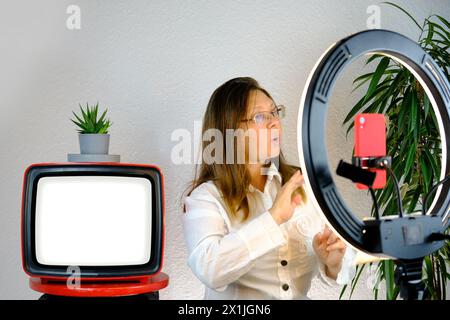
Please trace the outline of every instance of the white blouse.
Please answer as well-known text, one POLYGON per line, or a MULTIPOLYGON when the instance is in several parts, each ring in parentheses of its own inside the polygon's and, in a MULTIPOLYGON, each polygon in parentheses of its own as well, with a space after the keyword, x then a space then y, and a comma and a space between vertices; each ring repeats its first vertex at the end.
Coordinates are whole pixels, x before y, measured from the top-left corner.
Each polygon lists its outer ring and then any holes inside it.
POLYGON ((332 286, 342 285, 350 282, 355 273, 354 263, 355 251, 348 246, 344 256, 341 270, 336 280, 329 278, 325 273, 325 266, 319 262, 312 247, 312 239, 316 233, 322 231, 324 224, 310 201, 297 207, 291 219, 280 225, 275 222, 269 211, 282 184, 282 178, 273 162, 267 171, 268 176, 263 192, 251 186, 248 194, 249 218, 244 224, 230 220, 220 193, 212 181, 206 182, 195 188, 185 202, 186 213, 182 215, 185 238, 189 254, 188 264, 198 279, 205 284, 205 299, 307 299, 307 295, 313 276, 320 274, 323 281, 332 286))

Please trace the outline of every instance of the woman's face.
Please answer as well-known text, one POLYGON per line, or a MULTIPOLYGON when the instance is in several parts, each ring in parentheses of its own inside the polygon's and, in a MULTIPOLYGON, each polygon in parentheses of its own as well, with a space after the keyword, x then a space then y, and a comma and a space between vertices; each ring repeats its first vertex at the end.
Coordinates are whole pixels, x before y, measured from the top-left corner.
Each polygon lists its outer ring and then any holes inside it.
POLYGON ((246 119, 250 120, 242 123, 241 127, 247 130, 245 149, 251 163, 263 163, 267 160, 279 156, 280 152, 281 134, 281 127, 280 120, 275 117, 271 116, 271 112, 275 111, 276 107, 273 100, 269 98, 266 94, 259 90, 255 90, 250 93, 248 100, 246 119), (260 123, 254 123, 256 122, 251 120, 259 113, 266 113, 267 117, 267 120, 260 123))

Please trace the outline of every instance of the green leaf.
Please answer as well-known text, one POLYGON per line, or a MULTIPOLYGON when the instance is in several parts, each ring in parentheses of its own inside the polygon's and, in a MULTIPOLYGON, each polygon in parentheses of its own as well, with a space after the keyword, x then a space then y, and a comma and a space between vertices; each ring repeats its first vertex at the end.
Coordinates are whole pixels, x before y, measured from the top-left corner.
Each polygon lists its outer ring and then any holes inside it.
POLYGON ((376 59, 378 59, 384 57, 383 55, 377 54, 372 54, 366 61, 365 65, 366 63, 366 65, 369 64, 376 59))
POLYGON ((351 298, 355 289, 361 274, 365 267, 365 264, 361 265, 358 265, 359 269, 356 276, 353 280, 352 282, 352 286, 350 294, 349 299, 351 298))
POLYGON ((404 9, 398 5, 391 2, 380 2, 382 3, 390 5, 395 7, 400 10, 408 16, 417 26, 421 31, 422 29, 422 28, 419 24, 416 19, 415 20, 411 14, 410 14, 404 9))
POLYGON ((449 30, 450 28, 450 22, 441 16, 436 14, 434 16, 438 18, 449 30))
MULTIPOLYGON (((373 113, 373 107, 380 103, 380 101, 375 101, 374 103, 365 108, 366 109, 361 110, 361 113, 373 113)), ((346 132, 346 138, 348 138, 348 135, 351 130, 354 126, 354 122, 351 122, 348 127, 347 131, 346 132)))
POLYGON ((428 23, 427 36, 425 38, 426 41, 429 42, 433 39, 434 29, 434 24, 430 23, 428 23))
POLYGON ((386 299, 389 300, 393 300, 394 296, 394 264, 392 260, 388 260, 384 261, 384 276, 386 283, 386 299))
POLYGON ((339 299, 340 300, 341 300, 346 290, 348 285, 344 285, 340 292, 339 299))
POLYGON ((433 171, 432 176, 439 177, 440 175, 440 173, 438 167, 434 158, 430 151, 426 147, 423 151, 425 154, 430 164, 433 171))
POLYGON ((444 275, 447 275, 447 268, 446 264, 445 257, 438 252, 440 251, 436 252, 437 253, 437 257, 439 262, 439 266, 442 270, 444 275))
MULTIPOLYGON (((79 105, 81 110, 84 121, 85 123, 88 119, 88 116, 87 115, 81 106, 82 105, 79 105)), ((89 111, 89 109, 86 110, 89 111)))
POLYGON ((74 123, 83 131, 87 130, 86 129, 83 124, 75 122, 74 120, 70 119, 73 123, 74 123))
POLYGON ((414 212, 421 194, 421 189, 419 188, 414 189, 416 190, 410 190, 413 191, 413 196, 410 201, 406 201, 405 205, 406 204, 409 204, 407 211, 407 213, 412 213, 414 212))
POLYGON ((415 158, 416 150, 416 146, 415 144, 411 144, 409 149, 408 152, 406 160, 406 163, 404 167, 404 176, 407 176, 411 169, 413 165, 415 158))
POLYGON ((434 128, 438 129, 439 127, 436 117, 435 113, 433 112, 430 113, 433 124, 434 124, 434 128))
POLYGON ((384 72, 388 66, 390 61, 390 57, 383 57, 375 70, 373 76, 369 85, 363 104, 367 102, 370 98, 375 90, 379 81, 384 73, 384 72))
POLYGON ((369 79, 373 76, 373 72, 369 72, 371 73, 367 73, 360 76, 353 80, 353 84, 356 84, 358 82, 369 79))
POLYGON ((424 120, 425 122, 427 118, 430 110, 430 101, 427 95, 425 93, 424 95, 423 103, 424 107, 424 120))
MULTIPOLYGON (((353 119, 354 116, 358 113, 370 113, 374 112, 376 107, 383 101, 379 99, 376 99, 373 103, 364 109, 365 102, 366 96, 359 100, 347 115, 343 122, 343 126, 344 125, 348 122, 353 119)), ((381 94, 381 93, 389 88, 389 85, 384 85, 379 87, 373 92, 371 96, 367 102, 370 102, 376 95, 381 94)), ((347 130, 347 135, 350 130, 354 126, 353 122, 349 124, 349 128, 347 130)))
POLYGON ((107 130, 110 125, 109 121, 103 125, 98 132, 98 133, 105 134, 107 133, 107 130))
POLYGON ((98 122, 97 121, 98 107, 98 101, 96 105, 94 108, 93 114, 92 117, 94 123, 98 122))
POLYGON ((432 27, 434 31, 433 34, 438 34, 440 35, 442 39, 450 39, 450 31, 447 30, 442 26, 438 24, 433 22, 429 19, 426 19, 426 21, 429 27, 432 27), (438 31, 439 29, 441 31, 438 31), (441 32, 442 30, 443 34, 441 32), (438 30, 436 30, 437 28, 438 30))
POLYGON ((81 125, 83 122, 83 120, 82 120, 72 111, 73 114, 76 118, 81 125))
POLYGON ((427 164, 426 157, 422 157, 420 158, 421 170, 423 175, 424 187, 424 193, 427 194, 430 189, 431 182, 431 174, 430 169, 427 164))
POLYGON ((396 300, 400 291, 400 287, 399 286, 395 286, 393 291, 392 300, 396 300))
POLYGON ((405 121, 404 121, 407 114, 408 108, 410 104, 411 98, 411 89, 409 88, 407 88, 405 92, 398 116, 398 127, 400 130, 404 128, 405 126, 405 121))
POLYGON ((434 290, 432 290, 433 286, 433 274, 434 272, 431 261, 430 256, 426 256, 424 257, 425 273, 425 279, 424 277, 425 283, 431 294, 435 293, 434 292, 434 290))
MULTIPOLYGON (((385 76, 381 83, 378 84, 378 86, 381 86, 386 84, 390 84, 390 88, 392 88, 392 82, 396 79, 391 77, 399 73, 399 69, 396 70, 385 70, 384 74, 385 76)), ((371 80, 371 77, 369 76, 367 77, 364 78, 366 79, 361 79, 357 81, 355 79, 354 83, 355 85, 358 81, 359 83, 352 89, 351 93, 355 92, 357 90, 369 81, 371 80)))
MULTIPOLYGON (((390 198, 393 198, 394 194, 393 190, 394 186, 394 184, 392 183, 388 183, 386 187, 383 189, 381 189, 381 196, 378 197, 379 203, 381 204, 385 203, 384 204, 388 202, 390 198)), ((384 211, 383 214, 384 216, 384 211)))
POLYGON ((106 109, 102 114, 98 121, 99 123, 103 123, 105 117, 108 109, 106 109))
POLYGON ((411 93, 411 100, 410 115, 409 128, 409 132, 411 132, 417 128, 419 124, 417 122, 418 107, 417 100, 417 95, 415 91, 411 93))

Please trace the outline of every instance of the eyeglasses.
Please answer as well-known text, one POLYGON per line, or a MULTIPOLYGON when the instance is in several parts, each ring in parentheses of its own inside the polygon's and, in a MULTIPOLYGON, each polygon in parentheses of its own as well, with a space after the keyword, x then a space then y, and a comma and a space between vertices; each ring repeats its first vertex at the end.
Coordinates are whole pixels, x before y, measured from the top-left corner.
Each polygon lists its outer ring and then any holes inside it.
POLYGON ((252 118, 248 119, 244 119, 240 121, 244 121, 248 122, 251 121, 255 123, 257 125, 266 124, 270 122, 270 121, 282 119, 285 117, 285 106, 283 105, 277 105, 272 111, 268 112, 261 112, 254 114, 252 118))

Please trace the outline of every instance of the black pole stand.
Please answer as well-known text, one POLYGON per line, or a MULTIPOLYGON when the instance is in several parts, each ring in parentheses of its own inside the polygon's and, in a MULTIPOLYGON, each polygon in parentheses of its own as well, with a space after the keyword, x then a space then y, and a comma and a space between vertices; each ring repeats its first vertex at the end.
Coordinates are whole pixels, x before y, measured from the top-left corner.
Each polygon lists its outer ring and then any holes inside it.
POLYGON ((422 273, 423 257, 418 259, 408 260, 395 260, 396 268, 394 274, 395 283, 400 286, 400 297, 406 300, 423 300, 424 298, 425 287, 422 278, 422 273))

